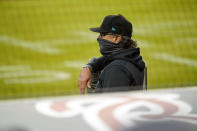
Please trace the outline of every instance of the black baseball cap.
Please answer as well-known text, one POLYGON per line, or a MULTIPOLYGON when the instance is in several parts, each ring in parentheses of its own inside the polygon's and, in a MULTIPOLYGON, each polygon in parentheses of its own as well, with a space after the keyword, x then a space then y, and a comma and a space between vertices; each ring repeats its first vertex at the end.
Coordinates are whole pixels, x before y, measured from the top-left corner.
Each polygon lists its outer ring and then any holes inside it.
POLYGON ((121 15, 109 15, 105 17, 100 27, 94 28, 90 28, 90 30, 94 32, 105 33, 110 33, 117 34, 130 37, 132 36, 132 26, 131 22, 129 22, 126 18, 121 15))

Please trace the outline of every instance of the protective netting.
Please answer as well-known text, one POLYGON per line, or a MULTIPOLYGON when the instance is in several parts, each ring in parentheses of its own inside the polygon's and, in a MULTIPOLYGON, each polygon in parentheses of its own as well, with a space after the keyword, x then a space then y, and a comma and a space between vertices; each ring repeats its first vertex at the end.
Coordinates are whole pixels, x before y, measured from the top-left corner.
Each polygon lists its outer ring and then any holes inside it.
POLYGON ((78 94, 77 81, 82 65, 86 64, 91 57, 96 56, 100 56, 98 45, 96 41, 97 34, 90 32, 88 28, 99 26, 106 15, 113 14, 121 14, 131 21, 134 28, 134 32, 133 36, 141 49, 141 53, 146 63, 148 70, 148 89, 157 88, 163 88, 197 85, 197 0, 0 0, 0 99, 52 95, 65 95, 78 94))

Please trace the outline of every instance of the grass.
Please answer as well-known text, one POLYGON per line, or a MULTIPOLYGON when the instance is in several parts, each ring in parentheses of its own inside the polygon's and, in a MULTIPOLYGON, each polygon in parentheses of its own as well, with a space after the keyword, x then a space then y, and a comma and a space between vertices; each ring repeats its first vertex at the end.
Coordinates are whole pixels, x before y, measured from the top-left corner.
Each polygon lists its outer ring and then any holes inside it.
POLYGON ((117 0, 113 1, 95 0, 30 0, 2 0, 0 3, 0 89, 0 99, 19 97, 27 97, 45 95, 79 94, 77 85, 77 81, 80 71, 80 65, 86 63, 88 59, 94 56, 99 57, 98 45, 96 41, 97 34, 88 31, 90 27, 96 27, 100 25, 104 16, 111 14, 122 14, 133 23, 134 31, 133 37, 138 41, 142 56, 146 62, 148 69, 148 89, 188 86, 197 84, 197 36, 197 21, 197 2, 194 0, 167 0, 163 1, 159 0, 117 0), (71 74, 69 79, 56 79, 57 72, 71 74), (35 71, 48 71, 56 72, 51 75, 38 75, 31 72, 35 71), (23 80, 29 81, 40 78, 40 82, 19 83, 23 80), (172 60, 161 58, 160 54, 164 54, 172 60), (21 69, 17 70, 17 67, 21 65, 29 69, 21 69), (18 75, 22 72, 28 72, 22 76, 18 75), (64 63, 76 63, 70 65, 64 63), (49 81, 43 81, 46 77, 49 81), (12 69, 9 67, 15 67, 16 69, 12 69), (14 77, 13 73, 17 74, 14 77))

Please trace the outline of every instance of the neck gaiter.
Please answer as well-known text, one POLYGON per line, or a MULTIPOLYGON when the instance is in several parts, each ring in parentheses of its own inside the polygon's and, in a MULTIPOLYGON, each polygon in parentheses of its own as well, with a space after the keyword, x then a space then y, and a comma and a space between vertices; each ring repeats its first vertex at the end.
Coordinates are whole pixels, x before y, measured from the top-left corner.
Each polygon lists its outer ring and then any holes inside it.
POLYGON ((97 38, 98 44, 99 42, 100 51, 103 56, 106 56, 116 52, 122 49, 123 49, 122 44, 118 43, 117 44, 107 40, 101 38, 97 38))

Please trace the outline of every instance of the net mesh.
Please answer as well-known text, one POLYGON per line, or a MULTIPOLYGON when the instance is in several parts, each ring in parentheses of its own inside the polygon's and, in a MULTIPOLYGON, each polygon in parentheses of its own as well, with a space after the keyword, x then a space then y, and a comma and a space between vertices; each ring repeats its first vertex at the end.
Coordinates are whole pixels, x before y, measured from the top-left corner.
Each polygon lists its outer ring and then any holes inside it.
POLYGON ((148 69, 148 89, 186 86, 197 85, 197 10, 197 0, 104 0, 0 0, 0 99, 37 96, 60 95, 66 95, 79 94, 77 82, 81 67, 88 62, 89 59, 94 56, 96 57, 100 56, 98 44, 96 43, 97 34, 89 31, 89 27, 95 27, 99 26, 106 15, 113 14, 121 14, 133 23, 133 38, 138 41, 138 45, 141 49, 141 53, 148 69))

